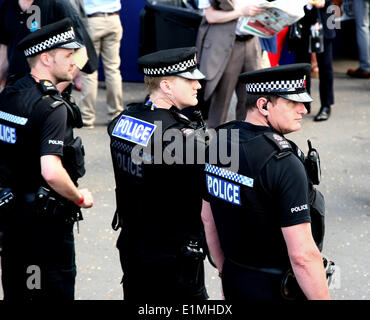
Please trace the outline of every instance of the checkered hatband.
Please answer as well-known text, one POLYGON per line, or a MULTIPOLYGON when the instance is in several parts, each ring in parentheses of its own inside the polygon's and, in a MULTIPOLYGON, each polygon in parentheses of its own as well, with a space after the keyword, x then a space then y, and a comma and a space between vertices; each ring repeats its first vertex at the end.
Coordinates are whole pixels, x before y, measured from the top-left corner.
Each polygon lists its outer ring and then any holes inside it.
POLYGON ((73 29, 72 28, 68 31, 64 32, 60 34, 55 35, 52 37, 23 51, 26 57, 28 57, 39 53, 54 47, 59 44, 62 44, 70 42, 74 40, 75 40, 75 34, 73 29))
POLYGON ((144 74, 150 76, 154 76, 169 75, 184 72, 188 70, 189 69, 196 67, 197 63, 197 60, 195 55, 192 59, 180 62, 170 66, 154 68, 143 68, 144 74))
POLYGON ((303 79, 295 80, 280 80, 267 82, 253 83, 247 83, 246 86, 246 91, 249 93, 255 93, 278 92, 291 92, 300 91, 300 89, 304 89, 306 86, 306 81, 304 77, 303 79))

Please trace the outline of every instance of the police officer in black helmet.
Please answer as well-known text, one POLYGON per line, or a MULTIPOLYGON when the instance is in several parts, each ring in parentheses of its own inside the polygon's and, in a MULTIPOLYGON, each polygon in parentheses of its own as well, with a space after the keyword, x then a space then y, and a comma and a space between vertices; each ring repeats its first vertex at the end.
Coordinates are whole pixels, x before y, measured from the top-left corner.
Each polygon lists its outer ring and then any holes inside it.
POLYGON ((197 68, 196 49, 192 47, 164 50, 138 58, 139 69, 145 74, 145 83, 149 93, 149 99, 144 103, 134 104, 120 114, 108 127, 108 132, 111 138, 111 152, 116 183, 116 193, 117 209, 112 225, 115 230, 122 228, 117 242, 123 273, 124 300, 167 301, 200 300, 208 298, 204 283, 204 271, 203 228, 200 215, 202 202, 200 184, 200 177, 205 165, 197 163, 197 151, 205 150, 203 125, 199 116, 193 121, 179 112, 184 108, 197 105, 197 90, 201 89, 198 80, 205 78, 197 68))
MULTIPOLYGON (((238 157, 239 163, 236 172, 232 172, 218 160, 206 164, 204 180, 205 190, 202 213, 208 245, 221 276, 225 298, 231 300, 243 299, 252 300, 308 299, 330 299, 321 253, 323 236, 323 222, 320 217, 323 212, 323 197, 312 185, 318 183, 319 167, 312 168, 316 163, 306 158, 294 143, 283 136, 300 129, 303 116, 307 113, 303 103, 313 101, 306 89, 306 78, 311 69, 309 64, 293 64, 241 74, 240 79, 245 82, 248 95, 246 120, 229 122, 217 128, 217 134, 210 144, 209 149, 214 148, 222 131, 228 134, 228 147, 234 143, 240 145, 237 153, 230 155, 238 157), (238 142, 229 135, 234 128, 238 133, 238 142)), ((311 148, 310 154, 317 151, 311 148)))
POLYGON ((67 101, 59 93, 55 86, 60 82, 72 80, 72 71, 75 64, 74 51, 82 46, 76 42, 70 19, 67 19, 48 25, 24 38, 19 44, 19 48, 24 51, 32 71, 23 78, 9 82, 0 95, 0 176, 1 198, 5 199, 0 208, 4 236, 1 262, 2 268, 2 281, 5 300, 74 300, 74 288, 76 272, 73 231, 74 223, 82 219, 80 208, 90 208, 93 204, 92 196, 88 189, 77 189, 77 179, 85 174, 83 145, 80 138, 73 135, 73 127, 81 127, 81 117, 78 109, 69 96, 67 101))

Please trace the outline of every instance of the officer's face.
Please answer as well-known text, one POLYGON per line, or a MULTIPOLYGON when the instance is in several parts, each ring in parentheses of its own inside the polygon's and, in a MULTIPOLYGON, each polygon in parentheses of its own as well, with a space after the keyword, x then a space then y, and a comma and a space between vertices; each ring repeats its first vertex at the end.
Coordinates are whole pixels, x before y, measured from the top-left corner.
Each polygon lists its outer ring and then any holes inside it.
POLYGON ((175 105, 177 107, 180 109, 191 106, 198 105, 197 92, 201 87, 200 83, 196 80, 192 80, 180 77, 175 76, 170 79, 169 78, 172 95, 174 101, 172 101, 175 105))
POLYGON ((73 57, 74 49, 64 49, 60 48, 60 49, 54 49, 51 55, 52 57, 52 72, 55 79, 55 84, 65 81, 73 81, 73 74, 75 62, 73 57))
POLYGON ((303 103, 289 100, 280 97, 274 102, 269 102, 270 106, 272 103, 272 106, 268 108, 268 120, 273 128, 279 132, 284 134, 296 131, 301 129, 301 123, 303 116, 308 113, 303 103))

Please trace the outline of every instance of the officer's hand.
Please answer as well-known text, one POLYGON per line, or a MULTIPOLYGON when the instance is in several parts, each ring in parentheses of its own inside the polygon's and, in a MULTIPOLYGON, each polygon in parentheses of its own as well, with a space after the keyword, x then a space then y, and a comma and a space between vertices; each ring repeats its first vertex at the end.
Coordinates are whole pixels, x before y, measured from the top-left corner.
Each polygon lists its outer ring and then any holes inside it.
MULTIPOLYGON (((93 205, 93 197, 91 192, 87 189, 80 189, 81 196, 83 197, 83 202, 81 203, 76 203, 82 208, 91 208, 93 205)), ((82 201, 82 198, 81 199, 82 201)))

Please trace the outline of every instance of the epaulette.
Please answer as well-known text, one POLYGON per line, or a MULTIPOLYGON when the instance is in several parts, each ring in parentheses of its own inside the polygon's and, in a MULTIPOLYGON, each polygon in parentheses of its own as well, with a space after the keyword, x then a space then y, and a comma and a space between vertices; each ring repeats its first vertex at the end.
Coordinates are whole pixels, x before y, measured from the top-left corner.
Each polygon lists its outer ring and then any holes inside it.
POLYGON ((39 85, 40 83, 41 89, 43 93, 52 95, 56 93, 58 94, 59 92, 55 85, 50 81, 48 80, 40 80, 39 85))
POLYGON ((61 97, 59 99, 58 96, 54 95, 44 95, 46 96, 42 96, 41 100, 46 101, 47 101, 50 107, 54 109, 66 103, 64 101, 61 97))
POLYGON ((294 153, 301 161, 303 164, 305 161, 305 156, 303 152, 293 141, 289 140, 288 141, 292 147, 294 153))
POLYGON ((264 132, 264 137, 270 142, 280 151, 279 153, 285 152, 288 151, 293 151, 293 149, 288 140, 283 137, 283 136, 273 132, 266 132, 265 134, 264 132))
POLYGON ((39 84, 41 88, 42 93, 44 94, 42 98, 44 100, 49 98, 53 98, 50 104, 50 107, 54 109, 64 104, 65 102, 63 98, 59 93, 58 89, 56 87, 51 81, 47 80, 40 80, 39 84))

